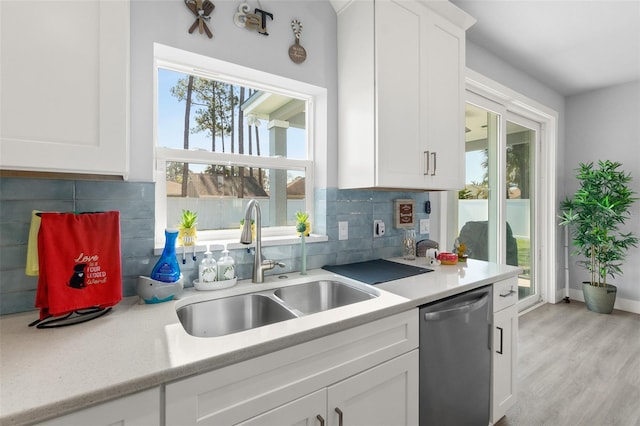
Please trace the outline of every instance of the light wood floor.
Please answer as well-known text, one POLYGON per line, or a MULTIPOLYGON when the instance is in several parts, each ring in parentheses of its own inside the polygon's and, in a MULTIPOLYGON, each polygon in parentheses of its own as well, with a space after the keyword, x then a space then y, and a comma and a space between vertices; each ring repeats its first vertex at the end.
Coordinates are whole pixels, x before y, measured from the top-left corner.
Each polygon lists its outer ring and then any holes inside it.
POLYGON ((601 426, 607 425, 640 426, 640 315, 616 310, 610 315, 591 313, 582 302, 571 301, 571 303, 547 304, 523 315, 519 319, 518 388, 516 404, 496 426, 560 425, 601 426))

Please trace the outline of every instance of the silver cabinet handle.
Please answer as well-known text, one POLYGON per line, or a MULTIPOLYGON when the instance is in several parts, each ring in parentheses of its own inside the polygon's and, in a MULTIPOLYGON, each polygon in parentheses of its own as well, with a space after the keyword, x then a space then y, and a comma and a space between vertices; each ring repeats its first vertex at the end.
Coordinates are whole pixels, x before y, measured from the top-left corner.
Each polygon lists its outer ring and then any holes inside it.
POLYGON ((424 151, 423 154, 424 154, 425 168, 424 175, 427 176, 429 175, 430 166, 429 159, 430 155, 430 151, 424 151))
POLYGON ((500 332, 500 349, 496 351, 499 354, 503 354, 503 336, 504 332, 502 327, 497 327, 496 325, 496 327, 500 332))
POLYGON ((339 426, 343 426, 343 413, 340 409, 336 407, 335 410, 335 411, 338 415, 338 420, 339 418, 338 425, 339 426))
POLYGON ((436 162, 437 158, 437 154, 436 152, 432 152, 433 160, 433 171, 431 174, 431 176, 435 176, 436 174, 437 164, 436 162))
POLYGON ((320 426, 324 426, 325 424, 325 422, 322 416, 318 414, 316 417, 316 419, 320 422, 320 426))
POLYGON ((511 289, 506 293, 502 293, 498 296, 503 297, 508 297, 514 293, 516 293, 516 291, 512 289, 511 289))

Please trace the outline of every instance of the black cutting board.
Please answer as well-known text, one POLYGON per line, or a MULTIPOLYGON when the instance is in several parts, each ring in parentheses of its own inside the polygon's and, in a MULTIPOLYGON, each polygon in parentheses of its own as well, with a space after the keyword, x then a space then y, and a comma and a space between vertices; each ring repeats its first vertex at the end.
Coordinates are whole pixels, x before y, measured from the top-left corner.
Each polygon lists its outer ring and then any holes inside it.
POLYGON ((408 277, 433 271, 432 269, 412 266, 380 259, 341 265, 326 265, 321 268, 365 283, 374 285, 389 281, 400 279, 408 277))

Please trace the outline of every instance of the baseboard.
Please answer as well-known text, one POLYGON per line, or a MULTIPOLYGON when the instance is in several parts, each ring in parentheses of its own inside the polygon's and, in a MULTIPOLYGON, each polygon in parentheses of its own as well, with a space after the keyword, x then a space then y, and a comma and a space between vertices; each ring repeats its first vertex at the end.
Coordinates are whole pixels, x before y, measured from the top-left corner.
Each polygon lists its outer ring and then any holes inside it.
POLYGON ((559 303, 563 301, 563 300, 566 296, 566 292, 565 288, 561 288, 563 289, 557 289, 555 292, 555 303, 559 303))
MULTIPOLYGON (((625 311, 637 314, 640 314, 640 301, 633 300, 621 298, 618 295, 615 302, 614 309, 625 311)), ((579 301, 584 302, 583 291, 570 288, 570 299, 579 301)), ((562 300, 562 298, 556 300, 562 300)), ((563 292, 564 295, 564 289, 563 292)))

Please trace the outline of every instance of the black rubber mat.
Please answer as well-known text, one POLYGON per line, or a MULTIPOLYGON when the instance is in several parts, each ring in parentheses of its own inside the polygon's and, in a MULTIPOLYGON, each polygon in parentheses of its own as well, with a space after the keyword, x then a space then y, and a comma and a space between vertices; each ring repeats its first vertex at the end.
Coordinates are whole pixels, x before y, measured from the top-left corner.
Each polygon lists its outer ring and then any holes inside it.
POLYGON ((378 284, 408 277, 433 271, 432 269, 412 266, 381 259, 373 260, 341 265, 326 265, 321 268, 368 284, 378 284))

